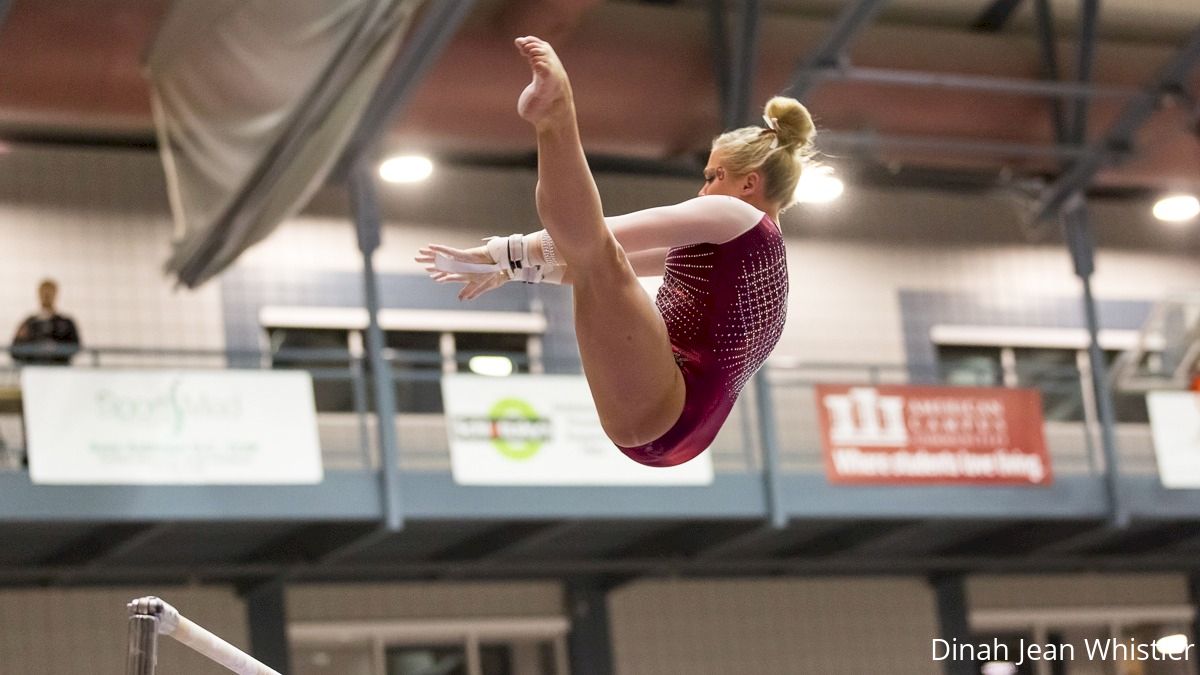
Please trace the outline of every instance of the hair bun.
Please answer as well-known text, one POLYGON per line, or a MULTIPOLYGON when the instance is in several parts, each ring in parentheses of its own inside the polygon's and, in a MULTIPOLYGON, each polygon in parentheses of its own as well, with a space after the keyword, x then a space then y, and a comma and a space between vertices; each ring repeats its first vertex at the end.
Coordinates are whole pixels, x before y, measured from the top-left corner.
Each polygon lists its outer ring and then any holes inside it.
POLYGON ((787 148, 804 148, 812 144, 816 134, 815 125, 809 112, 800 102, 793 98, 777 96, 770 99, 766 104, 764 110, 764 117, 774 122, 772 126, 778 136, 781 146, 787 148))

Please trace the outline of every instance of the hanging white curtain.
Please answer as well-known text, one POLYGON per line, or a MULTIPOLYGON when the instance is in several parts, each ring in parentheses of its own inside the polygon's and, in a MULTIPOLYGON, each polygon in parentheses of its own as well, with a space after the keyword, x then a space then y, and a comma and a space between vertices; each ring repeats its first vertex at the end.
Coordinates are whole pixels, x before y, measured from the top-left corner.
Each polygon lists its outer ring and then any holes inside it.
POLYGON ((157 132, 176 228, 175 249, 165 267, 182 283, 193 288, 222 271, 243 251, 264 238, 281 222, 303 207, 333 167, 395 55, 420 0, 174 0, 147 58, 157 132))

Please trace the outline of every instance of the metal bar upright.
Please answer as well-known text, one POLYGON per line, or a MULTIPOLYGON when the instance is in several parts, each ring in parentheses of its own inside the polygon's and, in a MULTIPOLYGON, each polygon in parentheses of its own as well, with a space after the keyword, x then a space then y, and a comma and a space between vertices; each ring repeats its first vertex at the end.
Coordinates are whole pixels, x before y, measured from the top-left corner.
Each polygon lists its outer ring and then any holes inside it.
POLYGON ((788 518, 783 508, 779 479, 779 455, 777 429, 773 406, 773 401, 768 374, 768 365, 764 364, 754 376, 755 388, 755 400, 758 413, 764 463, 763 470, 764 489, 767 502, 768 515, 773 528, 780 529, 786 527, 788 518))
POLYGON ((131 613, 129 618, 128 635, 128 644, 126 666, 126 675, 154 675, 157 657, 158 618, 153 615, 137 613, 131 613))
MULTIPOLYGON (((928 580, 935 593, 939 627, 939 638, 952 644, 969 642, 970 636, 969 613, 964 578, 961 574, 936 575, 928 580)), ((977 672, 976 666, 972 661, 964 659, 944 658, 942 672, 946 675, 972 675, 977 672)))
POLYGON ((399 446, 395 422, 396 410, 394 380, 391 367, 384 355, 384 336, 378 321, 380 303, 377 279, 373 264, 373 256, 380 243, 380 215, 373 174, 364 156, 354 161, 348 184, 360 251, 363 256, 364 297, 368 316, 366 335, 366 353, 370 361, 374 392, 382 476, 381 485, 386 530, 397 531, 403 527, 402 505, 399 481, 399 446))
POLYGON ((282 578, 276 578, 247 589, 243 594, 247 614, 251 652, 262 663, 282 673, 291 671, 290 645, 287 630, 286 599, 286 590, 282 578))
POLYGON ((1104 357, 1098 341, 1099 323, 1096 305, 1091 286, 1091 277, 1094 270, 1094 244, 1085 204, 1082 198, 1062 215, 1076 275, 1081 281, 1083 306, 1089 338, 1088 350, 1091 369, 1091 381, 1095 397, 1100 424, 1101 444, 1105 459, 1105 484, 1110 510, 1110 523, 1116 528, 1124 528, 1129 525, 1130 517, 1120 494, 1120 479, 1117 447, 1114 430, 1115 417, 1104 357))

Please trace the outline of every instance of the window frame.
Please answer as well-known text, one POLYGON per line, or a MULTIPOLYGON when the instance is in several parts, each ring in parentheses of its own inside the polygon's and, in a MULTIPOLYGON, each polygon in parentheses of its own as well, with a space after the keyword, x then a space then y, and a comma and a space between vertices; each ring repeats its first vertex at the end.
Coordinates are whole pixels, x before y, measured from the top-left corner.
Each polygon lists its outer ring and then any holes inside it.
MULTIPOLYGON (((930 339, 936 351, 940 347, 974 347, 999 349, 1003 387, 1018 387, 1016 350, 1021 349, 1069 350, 1075 352, 1075 365, 1079 375, 1079 383, 1082 395, 1083 423, 1093 429, 1100 428, 1098 406, 1091 382, 1091 363, 1088 354, 1090 339, 1087 329, 1075 328, 938 324, 930 328, 930 339)), ((1139 348, 1142 338, 1140 331, 1131 329, 1103 329, 1098 332, 1098 343, 1103 352, 1124 352, 1139 348)), ((1116 422, 1122 424, 1146 424, 1143 422, 1116 422)))

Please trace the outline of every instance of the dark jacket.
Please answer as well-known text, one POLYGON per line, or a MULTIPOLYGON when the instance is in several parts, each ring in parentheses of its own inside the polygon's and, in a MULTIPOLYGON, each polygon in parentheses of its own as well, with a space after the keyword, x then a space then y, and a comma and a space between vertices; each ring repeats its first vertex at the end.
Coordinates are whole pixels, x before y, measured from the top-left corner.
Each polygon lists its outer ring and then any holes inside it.
POLYGON ((79 349, 81 343, 77 328, 73 320, 66 316, 56 313, 48 317, 40 314, 28 317, 21 325, 13 339, 10 353, 14 361, 24 364, 35 364, 64 365, 69 363, 72 357, 79 349))

